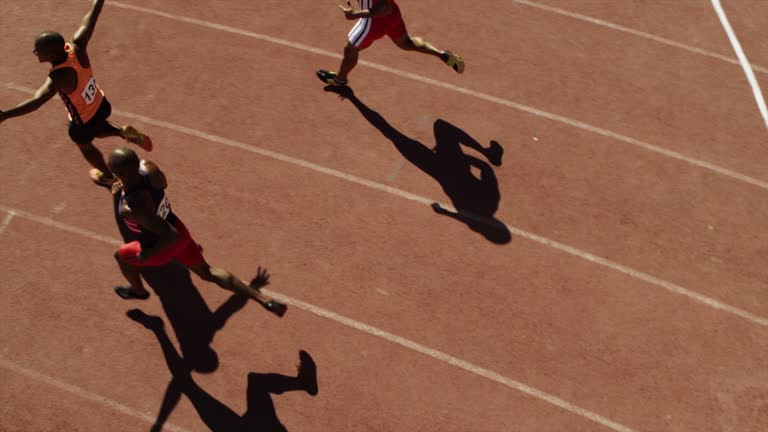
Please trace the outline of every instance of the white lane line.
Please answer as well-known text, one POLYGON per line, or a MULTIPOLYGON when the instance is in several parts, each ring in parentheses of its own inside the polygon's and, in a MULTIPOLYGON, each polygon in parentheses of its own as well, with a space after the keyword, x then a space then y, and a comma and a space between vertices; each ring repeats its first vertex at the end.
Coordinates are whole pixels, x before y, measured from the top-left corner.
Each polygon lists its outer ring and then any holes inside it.
MULTIPOLYGON (((36 381, 44 383, 82 398, 88 400, 95 402, 119 412, 146 422, 151 425, 155 424, 156 418, 150 415, 129 407, 109 398, 89 391, 75 385, 70 384, 40 372, 26 368, 6 359, 0 357, 0 367, 18 374, 26 376, 36 381)), ((175 432, 191 432, 185 429, 167 422, 164 426, 164 430, 175 432)))
POLYGON ((405 164, 405 160, 401 158, 395 165, 391 173, 387 176, 387 180, 391 182, 395 181, 401 170, 404 166, 405 164))
MULTIPOLYGON (((504 224, 511 234, 527 239, 616 271, 659 287, 676 294, 682 295, 705 305, 737 316, 762 326, 768 327, 768 319, 667 281, 579 249, 516 227, 504 224)), ((258 147, 170 123, 156 120, 142 116, 114 111, 123 116, 192 136, 243 150, 325 174, 356 184, 387 193, 422 204, 429 205, 439 201, 390 186, 353 175, 334 169, 258 147)), ((486 218, 478 217, 465 213, 465 216, 495 228, 498 224, 486 218)), ((456 212, 455 208, 448 204, 440 203, 445 209, 456 212)))
MULTIPOLYGON (((250 152, 341 179, 349 182, 394 195, 404 199, 428 205, 438 201, 380 183, 307 161, 255 146, 171 123, 113 109, 116 114, 152 125, 165 128, 176 132, 250 152)), ((667 281, 557 241, 505 224, 510 233, 616 271, 651 284, 676 294, 682 295, 694 301, 745 319, 759 325, 768 327, 768 319, 667 281)), ((480 218, 467 214, 466 216, 491 226, 497 226, 497 224, 485 218, 480 218)), ((445 208, 452 211, 456 210, 450 205, 439 203, 445 208)), ((69 227, 62 229, 70 230, 79 228, 69 227)), ((0 210, 7 208, 0 204, 0 210)), ((17 215, 22 216, 17 209, 17 215)), ((50 220, 52 224, 57 222, 50 220)))
POLYGON ((341 54, 299 43, 293 42, 287 40, 266 35, 217 23, 169 13, 154 9, 137 6, 117 1, 107 2, 107 5, 142 13, 153 15, 173 20, 195 25, 248 37, 275 44, 293 48, 321 55, 338 59, 342 58, 341 54))
POLYGON ((622 425, 593 412, 586 410, 550 394, 524 384, 445 353, 352 319, 348 318, 327 310, 266 289, 261 289, 266 293, 293 306, 314 314, 337 322, 341 324, 375 336, 443 362, 498 383, 553 405, 616 431, 633 431, 629 427, 622 425))
POLYGON ((3 220, 0 224, 0 233, 1 235, 11 222, 14 217, 15 217, 16 213, 12 211, 9 211, 5 218, 3 220))
MULTIPOLYGON (((688 51, 697 54, 706 56, 736 65, 740 64, 739 60, 701 48, 686 44, 645 32, 620 25, 607 21, 589 16, 576 13, 559 8, 546 5, 526 0, 512 0, 513 2, 569 17, 629 34, 688 51)), ((764 73, 768 73, 768 68, 755 65, 751 66, 756 70, 764 73)))
MULTIPOLYGON (((768 183, 710 163, 687 156, 681 153, 648 143, 577 120, 551 113, 532 107, 423 76, 403 71, 367 61, 359 61, 360 65, 452 91, 504 106, 600 135, 653 152, 748 183, 761 188, 768 190, 768 183)), ((341 58, 340 54, 298 43, 216 23, 210 22, 119 2, 110 2, 109 5, 213 29, 227 32, 256 39, 337 59, 341 58)))
MULTIPOLYGON (((450 355, 380 329, 299 300, 263 288, 265 293, 291 305, 321 317, 327 318, 349 327, 386 340, 412 350, 519 391, 616 431, 625 432, 633 432, 630 428, 542 391, 450 355)), ((85 391, 75 386, 70 385, 33 371, 28 370, 0 358, 0 366, 30 376, 91 400, 95 400, 132 416, 152 420, 147 416, 111 400, 85 391)), ((42 224, 110 244, 121 244, 120 240, 102 235, 19 210, 0 205, 0 210, 13 211, 20 217, 29 219, 42 224)))
POLYGON ((751 88, 760 112, 767 129, 768 127, 768 109, 759 85, 748 60, 735 34, 721 5, 720 0, 711 0, 712 5, 716 12, 737 56, 746 76, 751 88))
POLYGON ((0 211, 12 213, 16 216, 51 227, 102 242, 117 246, 121 245, 124 243, 117 239, 108 236, 104 236, 93 232, 63 223, 54 220, 46 217, 40 216, 21 210, 1 205, 0 206, 0 211))

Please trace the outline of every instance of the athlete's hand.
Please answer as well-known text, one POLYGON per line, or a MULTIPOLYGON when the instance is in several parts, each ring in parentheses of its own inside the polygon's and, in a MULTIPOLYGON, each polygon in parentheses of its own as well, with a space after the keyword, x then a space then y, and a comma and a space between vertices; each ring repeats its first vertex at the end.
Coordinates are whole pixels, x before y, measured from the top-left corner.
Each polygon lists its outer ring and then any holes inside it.
POLYGON ((343 11, 347 20, 353 20, 359 18, 359 14, 360 10, 353 6, 349 0, 347 2, 347 7, 345 7, 339 4, 339 8, 343 11))
POLYGON ((116 180, 111 186, 111 192, 114 196, 115 195, 121 192, 123 186, 120 180, 116 180))
POLYGON ((250 282, 250 287, 254 289, 259 290, 263 287, 269 284, 269 279, 270 275, 268 274, 267 270, 260 267, 258 267, 257 274, 250 282))

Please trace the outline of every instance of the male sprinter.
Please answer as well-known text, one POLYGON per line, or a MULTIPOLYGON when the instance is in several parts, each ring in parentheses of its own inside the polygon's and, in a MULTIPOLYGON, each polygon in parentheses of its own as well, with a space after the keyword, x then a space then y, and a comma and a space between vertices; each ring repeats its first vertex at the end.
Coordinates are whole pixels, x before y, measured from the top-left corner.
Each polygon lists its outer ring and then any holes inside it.
POLYGON ((87 46, 93 34, 97 20, 104 4, 104 0, 94 0, 91 10, 84 17, 81 26, 76 32, 71 42, 66 42, 61 34, 49 31, 39 34, 36 38, 33 52, 41 63, 48 62, 52 65, 46 81, 37 91, 34 97, 7 111, 0 111, 0 123, 9 118, 25 115, 38 109, 58 92, 68 112, 69 120, 69 136, 78 146, 85 159, 94 167, 90 173, 92 180, 98 184, 108 186, 116 180, 109 170, 101 153, 92 143, 95 138, 118 136, 151 152, 153 146, 151 139, 131 126, 117 127, 107 120, 111 113, 111 106, 103 92, 94 79, 90 60, 87 51, 87 46))
POLYGON ((360 4, 359 9, 347 1, 347 7, 339 6, 348 20, 359 19, 348 35, 348 42, 344 49, 344 55, 338 73, 321 69, 316 71, 318 78, 325 83, 334 86, 343 86, 347 84, 347 76, 356 65, 360 51, 368 47, 375 41, 386 35, 390 37, 399 48, 408 51, 414 51, 435 56, 459 73, 463 73, 465 66, 464 61, 461 57, 450 51, 441 51, 420 37, 412 37, 408 34, 398 6, 395 0, 358 0, 360 4))
MULTIPOLYGON (((119 148, 110 155, 108 163, 110 171, 120 180, 112 186, 113 192, 121 194, 118 204, 119 214, 125 224, 136 236, 138 240, 122 245, 114 254, 122 273, 129 283, 128 287, 116 287, 115 292, 124 299, 147 299, 150 293, 144 288, 138 267, 147 266, 159 266, 176 259, 204 280, 216 283, 222 288, 245 295, 255 300, 272 313, 282 317, 288 306, 267 298, 256 289, 250 286, 225 270, 210 266, 203 257, 200 246, 194 241, 184 224, 173 212, 165 192, 167 185, 165 176, 156 165, 149 161, 140 161, 136 153, 128 148, 119 148)), ((263 279, 268 276, 260 272, 259 277, 263 279)))

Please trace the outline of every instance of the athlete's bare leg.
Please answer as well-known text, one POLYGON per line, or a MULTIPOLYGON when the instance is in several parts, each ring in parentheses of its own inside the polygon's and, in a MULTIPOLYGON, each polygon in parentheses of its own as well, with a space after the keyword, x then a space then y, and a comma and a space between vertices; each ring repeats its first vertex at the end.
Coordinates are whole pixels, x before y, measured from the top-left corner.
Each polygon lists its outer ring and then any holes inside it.
MULTIPOLYGON (((114 253, 114 256, 120 268, 121 272, 130 285, 129 289, 132 294, 139 298, 145 298, 149 296, 149 292, 145 288, 142 281, 138 267, 127 264, 122 261, 119 254, 119 250, 114 253)), ((118 287, 117 290, 125 287, 118 287)))
POLYGON ((105 121, 101 130, 97 135, 98 138, 102 138, 118 136, 129 142, 134 144, 142 148, 147 151, 150 151, 154 148, 150 137, 142 133, 132 126, 128 125, 121 127, 119 127, 108 121, 105 121))
MULTIPOLYGON (((103 173, 105 179, 113 179, 111 171, 106 163, 102 154, 92 143, 85 144, 78 144, 79 149, 85 158, 91 165, 93 167, 103 173)), ((101 129, 96 135, 99 138, 104 138, 118 136, 128 140, 124 135, 126 128, 121 128, 116 126, 109 121, 105 121, 101 129)))
POLYGON ((98 138, 104 138, 118 136, 122 136, 121 128, 108 121, 105 121, 102 129, 97 135, 98 138))
POLYGON ((259 290, 252 287, 247 284, 227 271, 210 265, 204 260, 199 263, 189 268, 203 280, 215 283, 221 288, 250 297, 256 301, 268 310, 279 315, 285 312, 280 313, 280 309, 285 307, 285 306, 263 295, 259 290))
POLYGON ((341 62, 337 76, 337 80, 342 83, 346 82, 348 75, 351 71, 357 64, 359 56, 360 49, 348 42, 344 49, 344 56, 341 62))
POLYGON ((459 56, 454 53, 437 49, 435 46, 418 36, 412 37, 407 34, 392 41, 400 48, 407 51, 413 51, 431 55, 438 58, 452 68, 458 73, 463 73, 465 67, 464 60, 459 56))
POLYGON ((108 175, 111 176, 111 172, 104 159, 102 153, 91 143, 86 144, 78 144, 78 147, 82 154, 85 158, 91 165, 91 166, 108 175))
POLYGON ((421 37, 416 36, 412 37, 407 34, 398 39, 393 39, 393 42, 400 48, 407 51, 413 51, 421 53, 428 54, 441 58, 443 52, 421 37))

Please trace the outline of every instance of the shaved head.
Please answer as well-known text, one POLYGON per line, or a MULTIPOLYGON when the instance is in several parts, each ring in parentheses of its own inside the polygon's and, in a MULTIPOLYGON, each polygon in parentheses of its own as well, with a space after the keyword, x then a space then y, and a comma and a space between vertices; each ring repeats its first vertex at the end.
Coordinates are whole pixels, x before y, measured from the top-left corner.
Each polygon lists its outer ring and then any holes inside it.
POLYGON ((48 51, 53 51, 55 52, 64 49, 65 43, 64 37, 60 34, 56 32, 51 31, 47 31, 39 34, 35 39, 35 48, 39 51, 45 50, 48 51))
POLYGON ((35 38, 34 51, 40 61, 43 62, 62 61, 62 57, 66 60, 65 41, 62 35, 56 32, 50 31, 42 32, 35 38))
POLYGON ((111 171, 120 178, 130 177, 139 174, 140 161, 138 155, 133 150, 126 148, 117 148, 110 156, 108 162, 111 171))

